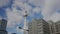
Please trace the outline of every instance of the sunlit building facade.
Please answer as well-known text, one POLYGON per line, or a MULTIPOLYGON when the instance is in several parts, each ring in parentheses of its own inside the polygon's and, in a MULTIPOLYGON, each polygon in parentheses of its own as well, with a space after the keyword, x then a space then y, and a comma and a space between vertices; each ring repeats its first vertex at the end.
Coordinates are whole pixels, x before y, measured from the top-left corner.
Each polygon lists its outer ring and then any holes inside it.
POLYGON ((36 20, 38 19, 33 19, 32 22, 29 23, 28 26, 29 31, 28 34, 50 34, 49 24, 44 20, 42 19, 36 20))

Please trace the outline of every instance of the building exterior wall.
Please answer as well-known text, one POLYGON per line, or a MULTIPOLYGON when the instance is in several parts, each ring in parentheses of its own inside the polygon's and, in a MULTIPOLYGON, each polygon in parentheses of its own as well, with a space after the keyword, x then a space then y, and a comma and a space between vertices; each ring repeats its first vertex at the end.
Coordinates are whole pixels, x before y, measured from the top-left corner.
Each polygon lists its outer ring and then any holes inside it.
POLYGON ((7 21, 3 19, 1 20, 0 21, 0 29, 2 30, 6 30, 7 22, 7 21))
POLYGON ((0 34, 7 34, 6 28, 7 24, 7 20, 3 19, 1 19, 0 22, 0 34))
POLYGON ((54 22, 50 20, 49 22, 48 20, 50 30, 50 34, 54 34, 55 32, 55 23, 54 22))
POLYGON ((43 20, 33 20, 31 23, 30 22, 28 26, 29 32, 27 33, 32 34, 60 34, 60 21, 55 22, 51 21, 48 21, 48 23, 42 19, 43 20))
POLYGON ((6 30, 0 30, 0 34, 8 34, 6 30))
POLYGON ((50 34, 49 25, 47 22, 42 19, 38 19, 40 20, 32 20, 32 22, 28 24, 28 28, 29 30, 28 34, 50 34))
POLYGON ((60 34, 60 21, 59 21, 55 23, 55 27, 56 31, 55 32, 56 34, 60 34))
POLYGON ((46 21, 43 21, 43 28, 44 34, 50 34, 50 30, 49 25, 46 21))
POLYGON ((55 22, 51 21, 47 22, 49 23, 50 30, 50 34, 60 34, 60 21, 55 22))

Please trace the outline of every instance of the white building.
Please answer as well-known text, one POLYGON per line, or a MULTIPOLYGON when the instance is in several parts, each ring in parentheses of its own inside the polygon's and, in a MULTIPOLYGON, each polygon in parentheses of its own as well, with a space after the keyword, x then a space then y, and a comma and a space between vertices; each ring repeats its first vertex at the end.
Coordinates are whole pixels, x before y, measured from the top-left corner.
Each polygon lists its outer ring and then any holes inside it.
POLYGON ((44 20, 42 19, 37 20, 39 19, 33 19, 32 22, 29 23, 28 26, 29 31, 28 34, 50 34, 49 24, 44 20))
POLYGON ((55 34, 60 34, 60 21, 59 21, 55 23, 55 31, 56 29, 55 34))
POLYGON ((60 34, 60 21, 54 22, 50 20, 51 21, 48 21, 50 29, 50 34, 60 34))

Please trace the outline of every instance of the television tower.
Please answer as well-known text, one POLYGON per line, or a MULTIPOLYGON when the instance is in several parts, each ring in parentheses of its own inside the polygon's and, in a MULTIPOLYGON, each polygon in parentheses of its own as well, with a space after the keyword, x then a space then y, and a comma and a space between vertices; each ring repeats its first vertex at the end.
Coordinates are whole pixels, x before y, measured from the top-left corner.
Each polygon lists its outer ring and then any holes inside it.
POLYGON ((27 19, 26 19, 28 15, 27 12, 28 11, 25 11, 24 16, 24 34, 27 34, 27 19))

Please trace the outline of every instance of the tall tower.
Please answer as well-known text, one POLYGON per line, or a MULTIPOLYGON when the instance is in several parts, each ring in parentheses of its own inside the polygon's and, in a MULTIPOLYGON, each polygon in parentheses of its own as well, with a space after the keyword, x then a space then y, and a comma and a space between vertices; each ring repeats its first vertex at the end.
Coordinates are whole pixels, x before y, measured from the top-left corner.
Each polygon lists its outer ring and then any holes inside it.
POLYGON ((27 20, 26 19, 28 15, 26 10, 25 12, 24 15, 24 34, 27 34, 27 20))

